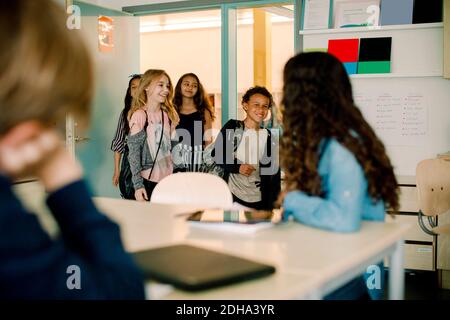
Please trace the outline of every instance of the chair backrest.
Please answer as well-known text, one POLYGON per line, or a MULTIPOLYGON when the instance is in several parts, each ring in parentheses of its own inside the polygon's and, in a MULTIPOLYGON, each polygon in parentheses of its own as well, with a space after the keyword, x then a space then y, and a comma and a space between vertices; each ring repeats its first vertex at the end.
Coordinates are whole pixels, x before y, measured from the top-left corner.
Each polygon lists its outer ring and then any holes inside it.
POLYGON ((219 177, 211 174, 196 172, 182 172, 167 176, 158 183, 153 191, 151 198, 151 202, 159 203, 178 204, 185 204, 198 205, 207 208, 227 208, 231 207, 233 202, 231 192, 226 182, 219 177))
POLYGON ((423 214, 429 216, 436 216, 450 210, 450 159, 442 158, 438 158, 434 159, 429 159, 421 161, 417 166, 416 171, 416 183, 418 191, 420 208, 423 214))

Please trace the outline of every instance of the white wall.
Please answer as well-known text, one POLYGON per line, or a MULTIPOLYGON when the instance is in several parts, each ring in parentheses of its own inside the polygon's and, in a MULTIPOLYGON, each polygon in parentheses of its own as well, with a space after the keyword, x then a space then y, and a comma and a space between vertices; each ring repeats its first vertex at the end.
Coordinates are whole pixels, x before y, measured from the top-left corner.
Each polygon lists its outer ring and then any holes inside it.
MULTIPOLYGON (((141 72, 151 68, 161 68, 167 71, 175 83, 184 72, 195 72, 198 76, 209 93, 221 93, 221 51, 220 28, 203 29, 175 31, 167 31, 141 34, 141 72)), ((282 91, 282 71, 285 63, 294 54, 293 37, 293 23, 280 23, 273 25, 272 31, 272 91, 282 91)), ((238 87, 240 93, 253 86, 253 32, 251 24, 244 26, 239 26, 238 31, 237 47, 238 51, 238 87)))
POLYGON ((442 78, 443 70, 443 28, 438 23, 429 25, 414 25, 401 29, 382 28, 373 30, 369 29, 351 32, 347 29, 343 32, 325 33, 309 33, 304 36, 303 48, 326 48, 330 39, 355 39, 377 37, 392 37, 391 64, 391 73, 383 75, 356 75, 351 77, 354 95, 358 97, 357 103, 365 117, 385 145, 397 176, 415 176, 416 167, 418 162, 424 159, 433 158, 438 154, 450 150, 450 81, 442 78), (395 102, 399 97, 403 102, 411 95, 421 97, 419 106, 412 111, 406 102, 404 105, 395 102), (413 122, 413 124, 402 126, 401 107, 408 109, 405 122, 413 122), (384 96, 393 97, 393 100, 377 99, 384 96), (388 127, 385 121, 390 121, 388 127), (413 130, 415 122, 417 127, 413 130))
MULTIPOLYGON (((114 135, 119 115, 123 107, 123 101, 130 75, 139 71, 139 21, 134 17, 128 17, 114 16, 114 50, 109 53, 103 53, 98 51, 98 31, 97 14, 101 14, 102 9, 95 9, 96 12, 88 12, 93 8, 84 8, 86 14, 93 14, 89 16, 83 16, 81 29, 86 40, 91 54, 95 63, 96 87, 95 96, 92 108, 91 126, 87 132, 81 132, 77 127, 76 134, 82 137, 87 137, 91 139, 86 142, 76 143, 76 155, 83 165, 88 181, 96 196, 119 197, 119 192, 112 184, 112 177, 114 168, 113 153, 110 149, 111 142, 114 135)), ((76 74, 73 81, 77 81, 76 74)))
POLYGON ((185 73, 190 72, 196 73, 206 88, 208 92, 220 92, 220 72, 221 68, 220 47, 220 29, 202 29, 194 31, 171 31, 141 34, 141 45, 140 49, 141 71, 143 72, 148 69, 153 68, 163 69, 167 71, 175 85, 180 76, 185 73))

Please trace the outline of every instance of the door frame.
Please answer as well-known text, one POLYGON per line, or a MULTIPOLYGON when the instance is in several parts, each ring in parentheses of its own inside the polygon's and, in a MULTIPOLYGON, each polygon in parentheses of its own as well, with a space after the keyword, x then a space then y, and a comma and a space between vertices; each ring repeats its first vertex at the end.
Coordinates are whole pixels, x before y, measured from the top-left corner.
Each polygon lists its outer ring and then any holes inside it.
POLYGON ((294 46, 295 52, 301 52, 300 20, 303 0, 231 0, 212 1, 206 0, 188 0, 174 2, 122 7, 122 10, 136 16, 163 14, 217 9, 221 9, 221 85, 222 125, 230 119, 236 119, 237 115, 238 94, 237 91, 237 24, 236 10, 246 8, 254 8, 267 6, 269 4, 276 4, 289 3, 294 5, 294 46))

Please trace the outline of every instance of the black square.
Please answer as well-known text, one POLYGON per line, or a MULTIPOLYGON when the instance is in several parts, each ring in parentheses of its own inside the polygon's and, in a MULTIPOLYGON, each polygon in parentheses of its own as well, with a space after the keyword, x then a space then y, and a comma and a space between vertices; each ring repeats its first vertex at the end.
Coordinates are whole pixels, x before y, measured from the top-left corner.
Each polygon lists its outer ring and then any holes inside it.
POLYGON ((413 19, 413 24, 426 23, 442 22, 443 4, 442 0, 414 0, 413 19))
POLYGON ((360 38, 359 62, 370 61, 391 61, 391 51, 392 37, 383 37, 381 38, 360 38))

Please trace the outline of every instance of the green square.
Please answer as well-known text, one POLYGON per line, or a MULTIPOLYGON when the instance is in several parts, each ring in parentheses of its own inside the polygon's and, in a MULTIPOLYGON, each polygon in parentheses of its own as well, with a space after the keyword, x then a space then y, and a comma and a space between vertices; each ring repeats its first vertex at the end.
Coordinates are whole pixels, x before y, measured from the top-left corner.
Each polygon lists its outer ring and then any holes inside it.
POLYGON ((358 74, 369 74, 386 73, 390 73, 390 69, 391 63, 390 61, 367 61, 365 62, 358 62, 358 74))

